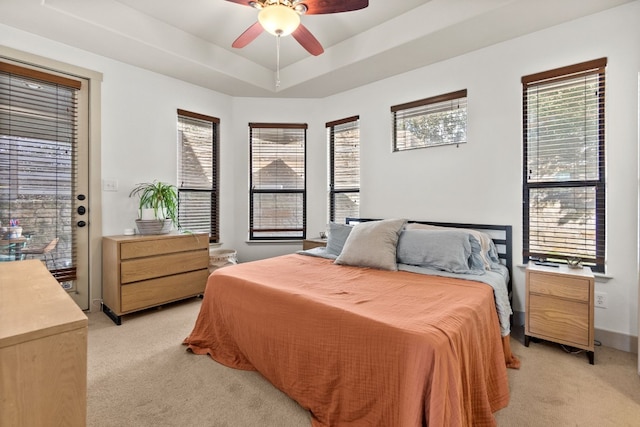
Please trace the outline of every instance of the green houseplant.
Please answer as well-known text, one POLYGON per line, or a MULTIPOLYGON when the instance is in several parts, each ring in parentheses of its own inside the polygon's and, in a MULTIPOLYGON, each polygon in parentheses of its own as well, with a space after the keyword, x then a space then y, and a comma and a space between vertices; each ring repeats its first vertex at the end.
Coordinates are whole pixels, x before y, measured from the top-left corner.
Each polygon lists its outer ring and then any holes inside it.
POLYGON ((173 185, 154 180, 152 183, 138 183, 130 192, 129 197, 139 196, 139 212, 140 218, 135 221, 140 234, 165 234, 171 231, 173 225, 178 226, 178 197, 177 188, 173 185), (153 218, 149 219, 144 217, 143 214, 147 210, 152 210, 153 214, 153 218))

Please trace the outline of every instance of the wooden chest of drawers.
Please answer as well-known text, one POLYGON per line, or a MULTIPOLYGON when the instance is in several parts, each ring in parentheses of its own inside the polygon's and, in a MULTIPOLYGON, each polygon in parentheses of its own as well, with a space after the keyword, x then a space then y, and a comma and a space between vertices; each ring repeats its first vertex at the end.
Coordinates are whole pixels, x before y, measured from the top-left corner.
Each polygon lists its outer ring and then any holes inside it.
POLYGON ((581 269, 571 269, 566 266, 552 267, 538 266, 530 262, 526 271, 526 310, 525 333, 525 346, 529 345, 530 337, 535 337, 586 350, 591 364, 594 362, 594 275, 588 267, 581 269))
POLYGON ((0 426, 22 427, 35 426, 85 426, 87 411, 87 348, 88 318, 38 259, 25 261, 0 263, 0 426))
POLYGON ((164 235, 129 236, 112 236, 103 238, 103 310, 116 324, 120 324, 122 315, 201 294, 204 290, 208 276, 209 250, 209 240, 207 234, 170 234, 164 235))

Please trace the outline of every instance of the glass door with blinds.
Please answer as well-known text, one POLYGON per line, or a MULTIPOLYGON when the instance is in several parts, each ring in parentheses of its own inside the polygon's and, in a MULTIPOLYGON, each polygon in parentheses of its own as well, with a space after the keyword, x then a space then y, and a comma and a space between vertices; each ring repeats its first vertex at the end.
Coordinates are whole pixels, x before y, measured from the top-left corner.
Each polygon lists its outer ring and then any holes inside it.
POLYGON ((88 93, 86 81, 5 62, 0 62, 0 261, 19 261, 39 258, 83 310, 89 309, 88 270, 88 93))

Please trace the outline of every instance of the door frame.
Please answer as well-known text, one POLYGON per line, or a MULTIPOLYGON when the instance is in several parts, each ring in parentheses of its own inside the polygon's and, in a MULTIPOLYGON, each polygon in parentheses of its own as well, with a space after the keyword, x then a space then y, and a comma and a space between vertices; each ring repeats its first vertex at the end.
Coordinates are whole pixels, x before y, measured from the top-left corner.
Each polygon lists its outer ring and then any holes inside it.
POLYGON ((101 260, 102 222, 101 162, 101 85, 103 78, 102 73, 26 52, 0 45, 0 57, 30 65, 44 68, 82 78, 88 81, 89 87, 89 115, 88 119, 89 133, 89 180, 88 184, 89 189, 87 221, 90 225, 88 231, 89 270, 88 275, 89 284, 88 289, 89 295, 82 295, 71 292, 70 295, 80 307, 88 305, 85 310, 98 312, 101 308, 102 292, 102 265, 101 260))

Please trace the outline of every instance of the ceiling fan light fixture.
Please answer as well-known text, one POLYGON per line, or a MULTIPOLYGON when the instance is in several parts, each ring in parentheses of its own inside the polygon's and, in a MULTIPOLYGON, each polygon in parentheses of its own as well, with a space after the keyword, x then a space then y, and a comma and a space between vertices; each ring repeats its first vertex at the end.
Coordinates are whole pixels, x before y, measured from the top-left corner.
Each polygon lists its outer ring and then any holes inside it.
POLYGON ((258 20, 264 29, 271 34, 277 36, 284 36, 289 35, 296 30, 300 23, 300 17, 296 11, 289 7, 279 4, 272 5, 268 5, 261 9, 258 15, 258 20))

